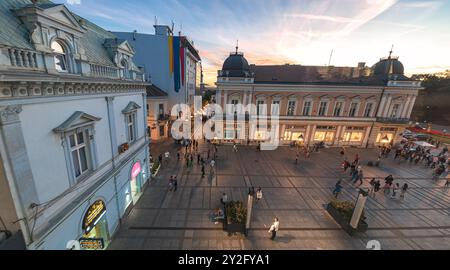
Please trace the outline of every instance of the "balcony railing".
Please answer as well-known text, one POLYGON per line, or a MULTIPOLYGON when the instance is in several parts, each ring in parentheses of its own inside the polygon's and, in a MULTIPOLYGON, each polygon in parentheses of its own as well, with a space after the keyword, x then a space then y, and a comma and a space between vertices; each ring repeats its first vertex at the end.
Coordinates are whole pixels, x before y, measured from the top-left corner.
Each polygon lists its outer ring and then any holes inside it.
POLYGON ((406 118, 402 118, 384 117, 377 117, 377 122, 383 123, 400 124, 405 124, 409 123, 410 119, 406 118))
POLYGON ((35 52, 10 48, 12 49, 8 49, 9 56, 10 60, 12 66, 16 67, 31 68, 38 68, 37 57, 37 53, 35 52))

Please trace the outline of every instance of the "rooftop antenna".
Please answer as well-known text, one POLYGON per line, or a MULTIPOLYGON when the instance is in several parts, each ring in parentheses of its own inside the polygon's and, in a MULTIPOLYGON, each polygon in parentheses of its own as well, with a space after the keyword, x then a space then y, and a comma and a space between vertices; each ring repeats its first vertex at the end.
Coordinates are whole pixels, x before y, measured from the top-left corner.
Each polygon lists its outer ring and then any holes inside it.
POLYGON ((239 45, 238 41, 239 42, 237 39, 236 45, 235 49, 236 47, 236 54, 238 54, 238 49, 239 45))
POLYGON ((391 57, 393 52, 394 44, 392 44, 391 49, 389 54, 389 58, 387 59, 391 59, 391 57))
POLYGON ((159 25, 158 24, 157 16, 154 17, 155 21, 155 25, 159 25))
POLYGON ((329 59, 328 66, 332 65, 331 64, 333 54, 334 50, 333 48, 331 51, 331 53, 329 59))
POLYGON ((171 31, 173 34, 174 27, 174 23, 172 19, 171 24, 171 31))
POLYGON ((179 36, 181 36, 182 30, 182 23, 180 23, 180 27, 179 36))

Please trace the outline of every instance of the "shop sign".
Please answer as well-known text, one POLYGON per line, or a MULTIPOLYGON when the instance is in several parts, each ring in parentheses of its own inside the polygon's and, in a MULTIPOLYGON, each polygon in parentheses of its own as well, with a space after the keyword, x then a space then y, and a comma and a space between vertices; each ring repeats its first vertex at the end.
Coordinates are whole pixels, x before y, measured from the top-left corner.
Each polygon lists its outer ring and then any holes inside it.
POLYGON ((81 238, 79 241, 80 247, 81 249, 86 250, 103 250, 104 248, 104 242, 103 238, 81 238))
POLYGON ((131 178, 135 178, 140 174, 141 170, 141 166, 140 162, 138 162, 134 164, 131 171, 131 178))
POLYGON ((85 231, 87 233, 92 230, 92 229, 96 224, 106 211, 105 203, 101 200, 99 200, 92 204, 86 213, 84 218, 83 221, 83 228, 85 231))

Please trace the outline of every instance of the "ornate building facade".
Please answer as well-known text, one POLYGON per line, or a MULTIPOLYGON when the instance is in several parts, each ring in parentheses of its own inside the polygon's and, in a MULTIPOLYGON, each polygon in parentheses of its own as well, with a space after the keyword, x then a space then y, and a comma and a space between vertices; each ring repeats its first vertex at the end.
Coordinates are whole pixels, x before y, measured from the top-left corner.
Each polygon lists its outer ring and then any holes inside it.
MULTIPOLYGON (((281 144, 289 144, 299 142, 309 145, 320 142, 337 147, 343 146, 368 147, 397 143, 401 138, 401 134, 408 123, 418 92, 421 88, 420 82, 404 76, 404 67, 397 57, 390 56, 382 59, 371 68, 365 66, 365 63, 359 63, 357 67, 282 65, 267 66, 261 65, 249 65, 243 54, 236 50, 224 62, 222 70, 218 71, 216 101, 224 109, 231 104, 235 109, 237 104, 255 104, 257 112, 250 112, 256 115, 268 115, 269 120, 274 111, 274 104, 279 105, 279 128, 278 132, 281 144), (266 112, 262 108, 258 105, 266 105, 266 112)), ((268 135, 263 131, 258 131, 259 124, 254 128, 249 127, 248 114, 246 121, 237 121, 232 125, 224 125, 224 142, 235 142, 248 143, 267 140, 268 135), (238 136, 235 128, 245 124, 245 140, 238 136)), ((243 115, 249 113, 233 109, 225 113, 227 118, 246 119, 243 115)), ((270 129, 270 125, 264 128, 270 129)))
POLYGON ((4 0, 0 3, 0 100, 0 198, 1 204, 0 213, 9 236, 20 235, 27 249, 64 249, 68 248, 103 249, 119 227, 121 219, 138 199, 149 176, 149 162, 146 105, 146 88, 149 84, 145 82, 143 71, 134 64, 133 59, 135 52, 128 42, 69 11, 65 6, 48 1, 4 0))

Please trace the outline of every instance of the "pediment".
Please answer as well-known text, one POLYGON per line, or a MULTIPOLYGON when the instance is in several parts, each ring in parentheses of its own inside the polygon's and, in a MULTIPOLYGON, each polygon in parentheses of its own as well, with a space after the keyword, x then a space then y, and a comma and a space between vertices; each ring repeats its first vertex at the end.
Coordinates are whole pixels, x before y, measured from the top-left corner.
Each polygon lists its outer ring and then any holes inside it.
POLYGON ((96 122, 101 120, 101 118, 93 116, 84 112, 78 111, 73 114, 65 121, 59 126, 52 130, 57 133, 61 133, 85 126, 92 125, 96 122))
POLYGON ((130 55, 134 55, 135 53, 134 49, 133 48, 129 43, 127 40, 114 38, 112 39, 106 39, 104 45, 107 48, 113 53, 119 51, 125 54, 130 55))
POLYGON ((122 113, 125 114, 133 112, 141 108, 141 106, 140 106, 136 103, 132 101, 125 107, 126 108, 122 110, 122 113))
POLYGON ((77 19, 76 19, 64 5, 60 5, 55 7, 47 9, 44 12, 45 14, 54 19, 59 21, 76 28, 81 28, 81 26, 77 19))

